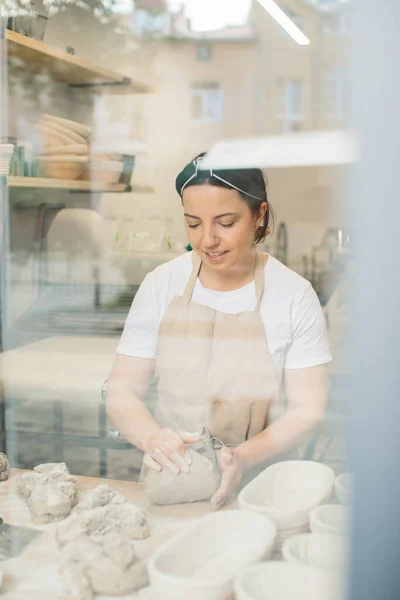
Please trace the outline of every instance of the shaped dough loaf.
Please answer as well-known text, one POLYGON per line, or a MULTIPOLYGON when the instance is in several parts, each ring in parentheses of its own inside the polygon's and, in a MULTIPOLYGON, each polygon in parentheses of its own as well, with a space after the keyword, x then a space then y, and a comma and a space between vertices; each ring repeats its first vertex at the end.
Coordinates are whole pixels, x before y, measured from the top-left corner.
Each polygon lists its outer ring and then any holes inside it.
POLYGON ((17 493, 28 503, 32 520, 36 523, 43 524, 62 519, 68 515, 75 504, 77 500, 76 489, 76 478, 70 475, 65 463, 50 463, 36 466, 33 473, 25 473, 16 478, 17 493))
POLYGON ((146 497, 154 504, 162 504, 166 505, 206 500, 210 499, 219 486, 220 482, 220 475, 213 463, 205 456, 191 449, 190 451, 192 462, 188 473, 180 472, 176 475, 166 468, 159 472, 154 471, 149 469, 144 480, 146 497))
POLYGON ((147 538, 149 534, 149 530, 145 513, 140 508, 133 504, 129 503, 122 504, 110 504, 105 506, 84 511, 78 514, 73 515, 58 527, 56 535, 59 544, 64 545, 70 541, 83 536, 88 536, 98 539, 110 533, 123 534, 130 540, 147 538))
POLYGON ((84 511, 105 506, 111 504, 121 505, 125 502, 123 496, 113 491, 109 485, 105 484, 100 484, 90 492, 88 494, 74 509, 74 514, 83 512, 84 511))
POLYGON ((6 455, 2 452, 0 452, 0 481, 4 481, 8 479, 9 475, 10 467, 8 459, 6 455))
POLYGON ((75 600, 92 600, 94 594, 99 595, 118 596, 130 593, 148 585, 147 570, 144 563, 137 561, 130 539, 124 534, 109 533, 96 541, 92 538, 85 536, 70 541, 63 547, 60 569, 62 577, 68 589, 69 596, 75 600))

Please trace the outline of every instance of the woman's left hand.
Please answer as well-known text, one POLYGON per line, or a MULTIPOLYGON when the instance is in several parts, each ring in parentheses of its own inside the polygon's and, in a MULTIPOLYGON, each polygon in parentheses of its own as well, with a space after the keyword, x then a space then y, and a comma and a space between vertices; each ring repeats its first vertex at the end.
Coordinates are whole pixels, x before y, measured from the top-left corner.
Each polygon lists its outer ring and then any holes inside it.
POLYGON ((218 509, 225 503, 229 496, 240 484, 245 470, 245 466, 243 461, 235 450, 227 447, 222 447, 218 454, 218 461, 222 472, 222 476, 220 486, 211 499, 211 503, 218 509))

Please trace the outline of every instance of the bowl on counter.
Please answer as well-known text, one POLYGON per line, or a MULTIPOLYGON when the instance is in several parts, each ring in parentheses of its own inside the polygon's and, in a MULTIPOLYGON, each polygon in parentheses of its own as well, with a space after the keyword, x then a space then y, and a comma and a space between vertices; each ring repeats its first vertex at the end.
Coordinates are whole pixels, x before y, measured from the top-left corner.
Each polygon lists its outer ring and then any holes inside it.
POLYGON ((341 504, 350 504, 352 498, 353 486, 353 475, 350 473, 345 473, 336 477, 334 485, 335 487, 335 493, 338 500, 341 504))
POLYGON ((298 563, 325 570, 343 570, 346 566, 348 538, 332 534, 322 534, 306 533, 292 538, 285 543, 282 550, 282 556, 285 561, 292 563, 298 563))
POLYGON ((88 156, 69 155, 54 155, 37 157, 36 159, 38 167, 38 175, 42 177, 66 180, 74 180, 79 177, 88 161, 88 156))
POLYGON ((332 495, 334 483, 334 471, 325 465, 311 461, 285 461, 271 465, 240 491, 238 499, 239 507, 259 513, 269 517, 278 526, 278 536, 281 530, 289 531, 304 527, 308 528, 310 511, 318 505, 328 502, 332 495))
POLYGON ((148 563, 148 570, 151 586, 159 600, 224 600, 232 593, 233 581, 239 569, 271 556, 275 542, 276 530, 275 524, 265 517, 248 511, 238 510, 228 510, 207 515, 189 524, 181 531, 175 535, 152 555, 148 563))
POLYGON ((235 600, 338 600, 337 587, 332 578, 322 571, 312 567, 299 564, 293 564, 285 562, 273 561, 253 565, 243 570, 237 577, 234 582, 235 600))
POLYGON ((324 505, 321 505, 311 510, 309 515, 310 529, 312 533, 326 533, 346 535, 348 533, 349 523, 348 525, 349 516, 347 507, 340 504, 328 504, 324 505))

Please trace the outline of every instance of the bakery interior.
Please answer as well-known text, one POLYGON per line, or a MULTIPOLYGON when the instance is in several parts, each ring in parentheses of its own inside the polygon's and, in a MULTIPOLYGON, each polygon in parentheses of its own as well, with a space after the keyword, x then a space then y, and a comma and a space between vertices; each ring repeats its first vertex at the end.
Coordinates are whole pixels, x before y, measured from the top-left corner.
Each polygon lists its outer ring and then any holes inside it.
MULTIPOLYGON (((397 296, 394 187, 396 136, 395 105, 400 89, 389 7, 400 16, 395 0, 381 10, 381 32, 376 31, 377 4, 367 0, 362 11, 350 0, 7 0, 1 4, 0 281, 0 557, 0 597, 85 600, 114 598, 152 600, 336 600, 377 598, 379 572, 387 583, 385 599, 392 600, 389 583, 399 575, 380 559, 379 546, 368 553, 365 519, 391 511, 385 490, 397 484, 391 473, 398 436, 389 417, 392 403, 378 409, 379 398, 392 396, 397 369, 377 351, 387 342, 390 356, 395 356, 397 324, 391 299, 397 296), (273 230, 259 248, 312 284, 324 315, 332 358, 328 366, 329 387, 325 418, 307 444, 302 459, 278 462, 265 469, 216 511, 202 481, 199 499, 152 496, 141 477, 143 452, 123 437, 106 413, 107 383, 130 306, 147 273, 191 251, 174 179, 186 163, 205 150, 216 168, 262 168, 275 218, 273 230), (369 70, 376 76, 371 94, 365 82, 369 70)), ((217 469, 216 454, 205 431, 199 452, 217 469)), ((383 517, 376 534, 394 550, 388 517, 383 517)), ((158 399, 155 380, 147 391, 144 403, 152 415, 158 399)))

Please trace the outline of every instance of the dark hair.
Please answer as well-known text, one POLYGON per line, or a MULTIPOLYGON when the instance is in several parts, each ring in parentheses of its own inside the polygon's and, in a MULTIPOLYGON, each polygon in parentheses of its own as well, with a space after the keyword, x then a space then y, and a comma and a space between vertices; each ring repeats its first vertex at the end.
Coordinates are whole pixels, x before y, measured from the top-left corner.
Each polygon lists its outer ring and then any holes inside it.
POLYGON ((189 178, 196 174, 196 163, 198 159, 203 157, 207 154, 204 152, 195 157, 191 162, 186 165, 176 178, 175 186, 178 193, 182 198, 182 187, 185 186, 185 188, 196 185, 209 184, 229 189, 239 188, 239 193, 250 209, 255 217, 258 213, 258 209, 263 202, 267 202, 267 208, 262 225, 255 231, 255 244, 262 242, 271 232, 269 225, 270 221, 274 222, 274 217, 273 212, 267 197, 266 180, 261 169, 253 168, 213 170, 214 174, 232 184, 230 185, 211 175, 210 171, 206 170, 198 170, 197 175, 188 182, 189 178))

